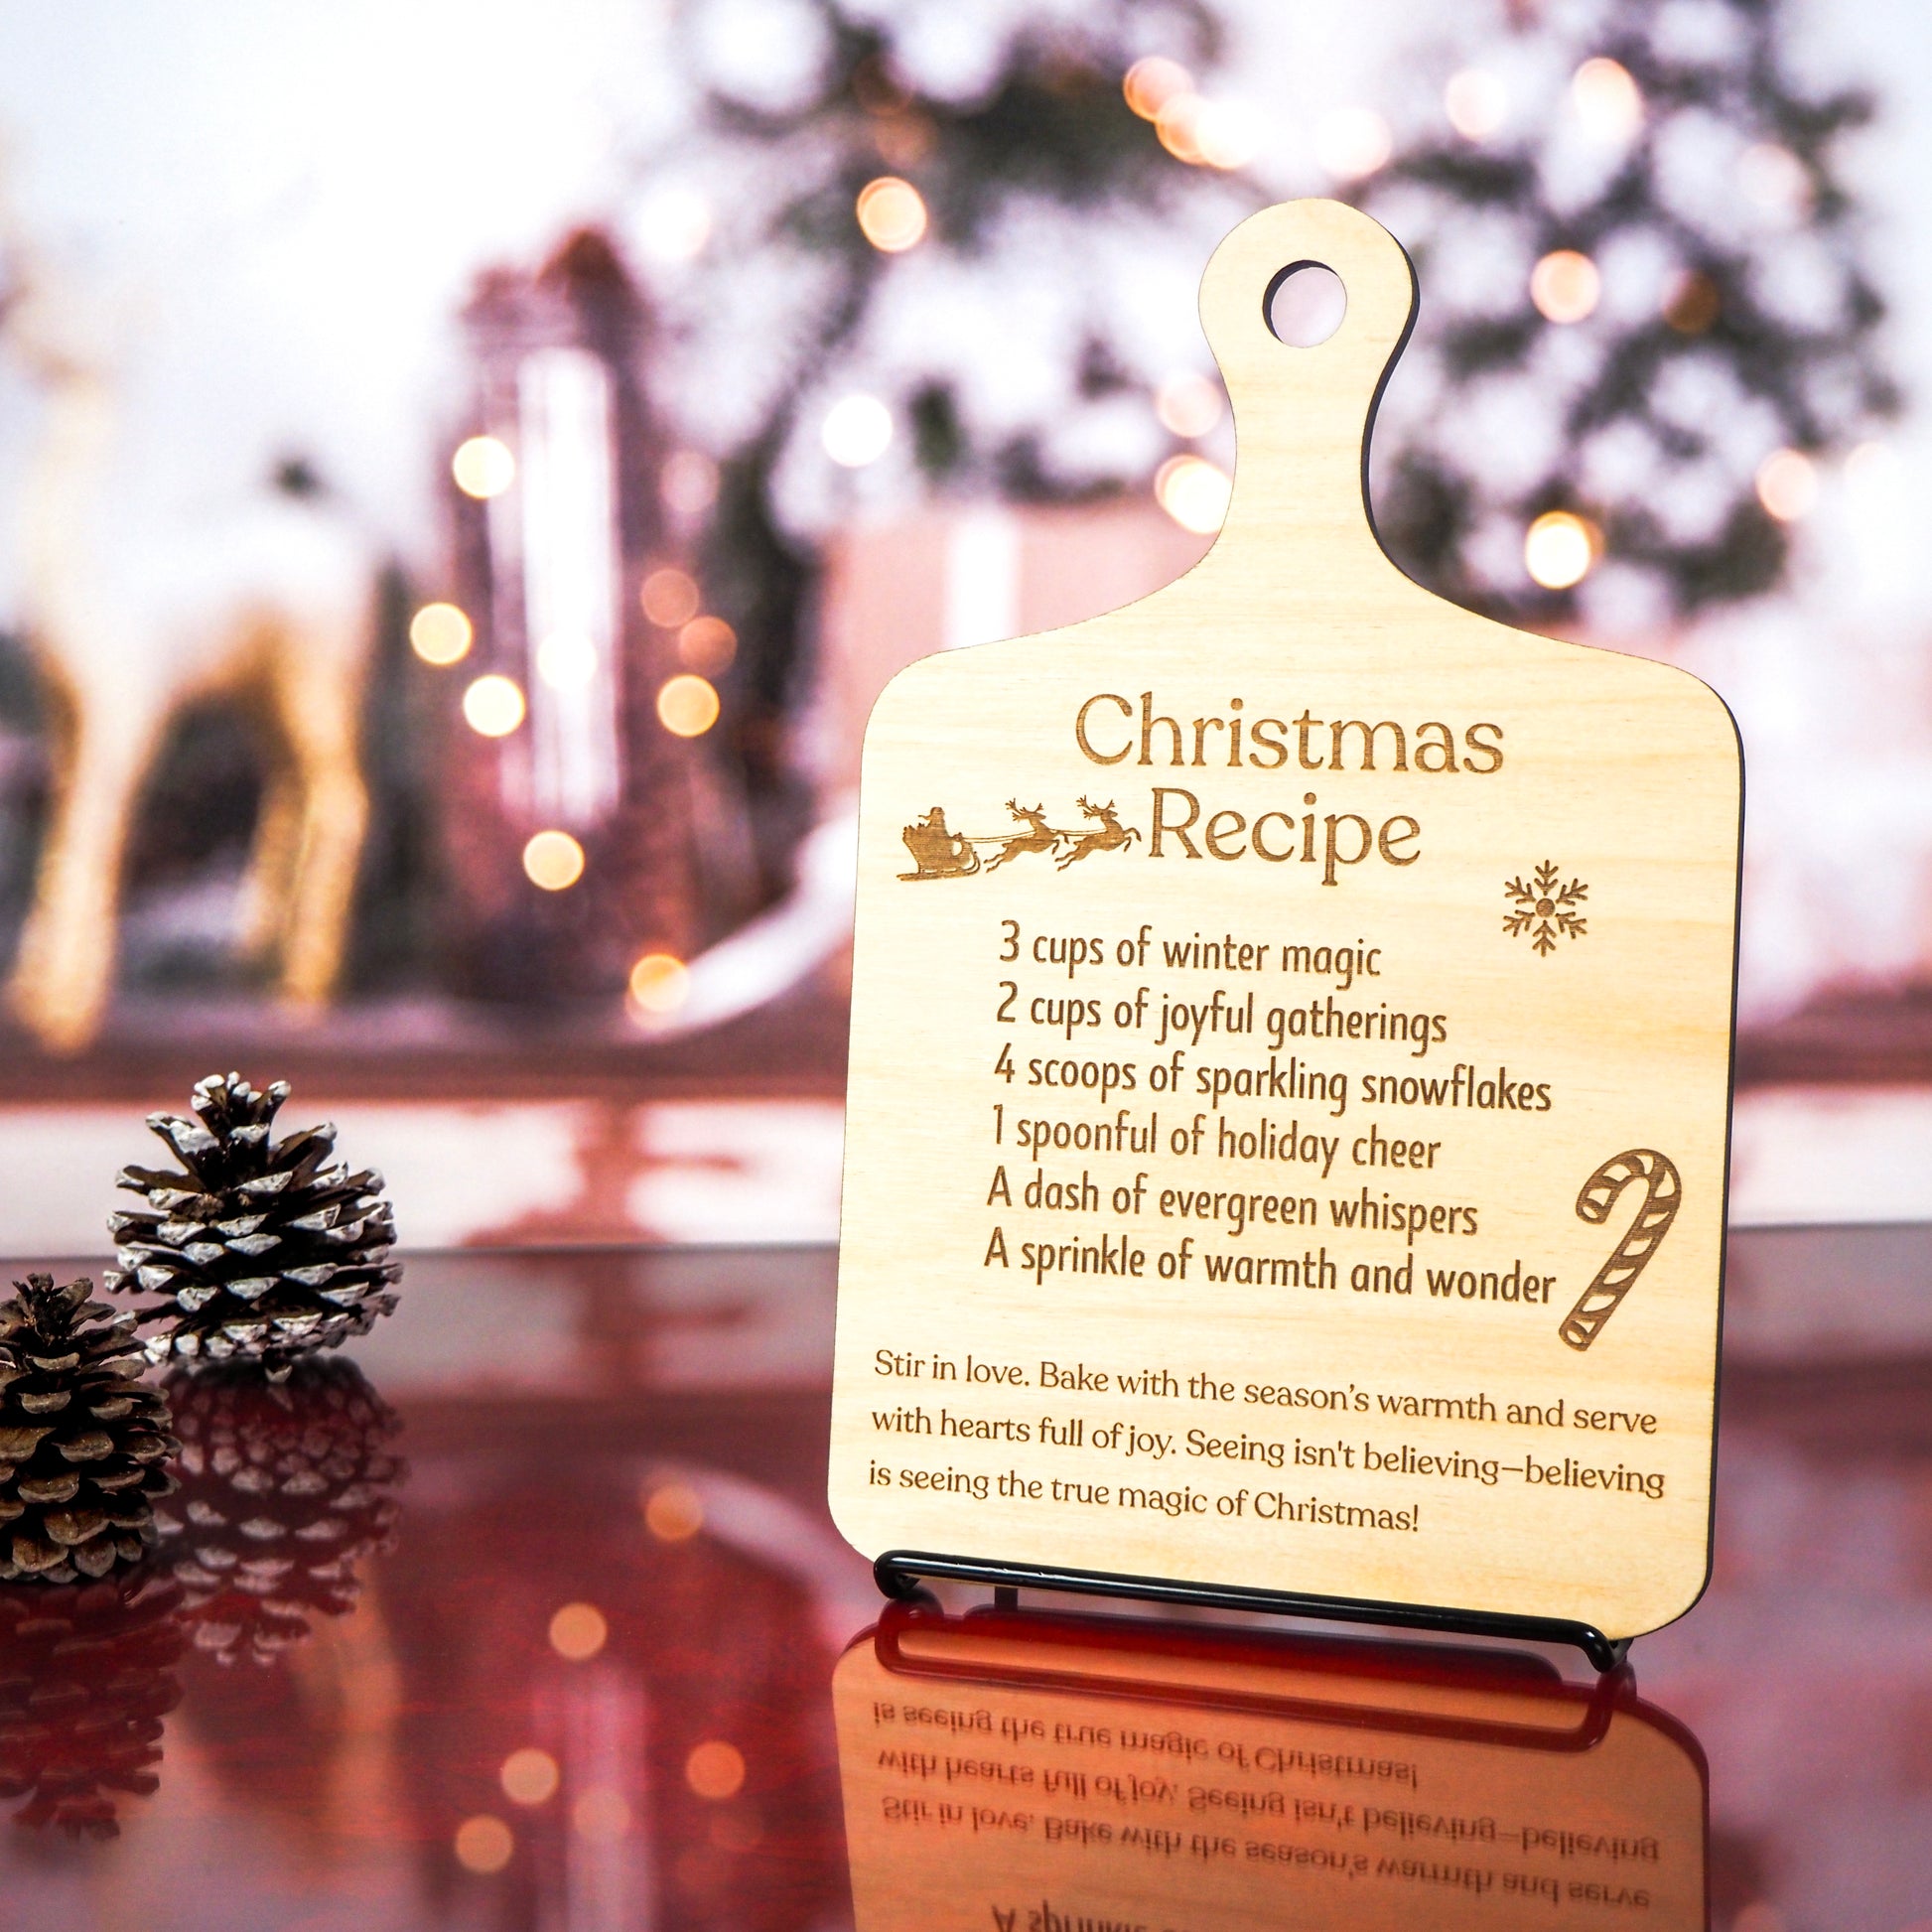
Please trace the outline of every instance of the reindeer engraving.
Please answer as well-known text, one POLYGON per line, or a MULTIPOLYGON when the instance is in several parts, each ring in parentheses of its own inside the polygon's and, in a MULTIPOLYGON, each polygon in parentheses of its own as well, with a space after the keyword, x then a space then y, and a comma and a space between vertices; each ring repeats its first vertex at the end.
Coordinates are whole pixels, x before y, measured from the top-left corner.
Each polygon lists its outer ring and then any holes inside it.
POLYGON ((368 804, 359 759, 359 714, 371 639, 374 558, 365 536, 315 490, 272 491, 244 472, 260 451, 224 453, 216 507, 157 477, 153 451, 167 412, 128 328, 116 326, 93 288, 57 269, 20 230, 0 186, 0 344, 26 367, 40 393, 42 428, 20 524, 19 624, 58 723, 53 749, 56 799, 7 1000, 49 1051, 78 1051, 96 1035, 113 981, 122 864, 138 788, 182 703, 214 692, 254 705, 275 743, 238 918, 241 946, 273 963, 282 996, 299 1008, 320 1005, 332 992, 340 967, 368 804))
POLYGON ((1029 830, 1004 839, 1001 850, 986 868, 989 873, 1009 861, 1026 853, 1038 851, 1052 852, 1064 835, 1048 825, 1043 816, 1043 804, 1030 808, 1019 805, 1016 799, 1010 798, 1006 806, 1014 817, 1027 823, 1029 830))
POLYGON ((1138 828, 1123 826, 1119 821, 1114 801, 1096 807, 1083 794, 1078 801, 1080 809, 1086 817, 1100 822, 1097 828, 1080 834, 1071 848, 1056 860, 1056 868, 1061 871, 1096 852, 1112 851, 1141 838, 1138 828))

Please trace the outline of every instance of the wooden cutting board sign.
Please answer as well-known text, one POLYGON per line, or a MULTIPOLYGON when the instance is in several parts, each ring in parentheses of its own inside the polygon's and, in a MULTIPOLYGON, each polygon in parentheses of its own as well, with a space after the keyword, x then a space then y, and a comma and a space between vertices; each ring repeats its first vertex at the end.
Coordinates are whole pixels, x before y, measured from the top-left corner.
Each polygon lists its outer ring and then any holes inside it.
POLYGON ((1658 1627, 1695 1601, 1708 1572, 1741 802, 1738 739, 1720 699, 1673 667, 1505 628, 1418 589, 1381 552, 1363 502, 1366 426, 1415 310, 1414 273, 1396 240, 1358 210, 1316 200, 1270 207, 1237 227, 1207 266, 1200 311, 1234 405, 1240 460, 1225 528, 1201 565, 1143 602, 1058 632, 922 658, 886 689, 866 733, 830 1500, 855 1546, 1066 1573, 1581 1624, 1615 1639, 1658 1627), (1267 322, 1283 274, 1313 262, 1340 276, 1346 316, 1320 346, 1287 346, 1267 322))

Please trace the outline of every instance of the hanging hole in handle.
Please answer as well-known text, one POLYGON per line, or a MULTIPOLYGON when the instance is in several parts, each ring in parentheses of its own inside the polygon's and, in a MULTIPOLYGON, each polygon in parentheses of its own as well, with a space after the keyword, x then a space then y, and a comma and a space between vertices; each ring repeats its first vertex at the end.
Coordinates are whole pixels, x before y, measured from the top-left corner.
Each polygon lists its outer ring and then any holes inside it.
POLYGON ((1346 289, 1339 276, 1323 263, 1302 260, 1283 269, 1270 282, 1264 301, 1264 317, 1272 334, 1286 345, 1310 349, 1329 340, 1340 327, 1347 309, 1346 289))

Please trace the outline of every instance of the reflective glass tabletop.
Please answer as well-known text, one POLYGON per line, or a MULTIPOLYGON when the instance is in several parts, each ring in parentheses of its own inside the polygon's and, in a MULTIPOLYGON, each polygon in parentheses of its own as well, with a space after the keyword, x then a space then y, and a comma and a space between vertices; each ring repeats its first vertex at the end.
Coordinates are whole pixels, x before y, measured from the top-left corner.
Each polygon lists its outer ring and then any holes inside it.
POLYGON ((183 1478, 158 1560, 114 1585, 0 1595, 0 1925, 171 1932, 713 1927, 1198 1932, 1205 1926, 1637 1925, 1902 1932, 1932 1917, 1932 1229, 1740 1235, 1733 1243, 1715 1578, 1701 1604, 1600 1683, 1574 1654, 1026 1596, 1014 1612, 965 1587, 889 1610, 822 1503, 834 1266, 828 1250, 460 1254, 413 1261, 399 1312, 356 1350, 273 1390, 232 1380, 198 1384, 177 1402, 183 1478))

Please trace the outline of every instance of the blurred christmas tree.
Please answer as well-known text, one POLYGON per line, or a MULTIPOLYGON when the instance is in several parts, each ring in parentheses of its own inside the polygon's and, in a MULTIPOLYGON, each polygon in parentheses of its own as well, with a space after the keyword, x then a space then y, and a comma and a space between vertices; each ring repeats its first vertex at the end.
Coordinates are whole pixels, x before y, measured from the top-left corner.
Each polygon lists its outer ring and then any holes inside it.
POLYGON ((1086 0, 1086 4, 882 6, 875 0, 698 0, 685 13, 682 57, 702 95, 696 135, 654 162, 640 253, 662 259, 680 228, 705 259, 698 276, 660 275, 660 298, 685 337, 662 376, 694 439, 722 453, 703 572, 709 598, 741 634, 736 733, 775 751, 815 541, 845 516, 934 489, 1061 501, 1141 485, 1181 437, 1213 427, 1216 398, 1182 397, 1177 432, 1153 407, 1161 382, 1203 361, 1192 293, 1205 252, 1258 199, 1227 174, 1247 161, 1259 131, 1196 87, 1220 52, 1221 30, 1202 0, 1086 0), (732 368, 732 386, 703 378, 704 369, 732 368))
POLYGON ((1875 340, 1883 304, 1859 259, 1859 211, 1843 178, 1839 141, 1871 117, 1871 97, 1857 90, 1809 91, 1793 77, 1781 0, 1514 0, 1430 107, 1426 124, 1353 196, 1411 247, 1424 291, 1419 325, 1379 425, 1373 494, 1384 541, 1411 574, 1457 602, 1537 626, 1582 620, 1607 633, 1640 633, 1772 587, 1786 564, 1787 530, 1817 494, 1819 461, 1841 453, 1898 406, 1875 340))
POLYGON ((1406 49, 1387 66, 1393 91, 1455 71, 1388 125, 1362 108, 1310 115, 1322 179, 1294 172, 1302 129, 1267 125, 1217 95, 1223 62, 1262 100, 1269 74, 1228 45, 1267 0, 1125 0, 1027 7, 883 0, 692 0, 682 53, 702 99, 697 129, 643 205, 643 221, 682 223, 703 271, 663 283, 684 346, 661 372, 694 440, 725 454, 708 537, 707 590, 743 635, 740 733, 767 730, 782 709, 813 544, 841 519, 929 490, 1060 501, 1145 485, 1163 460, 1215 428, 1218 387, 1175 375, 1204 365, 1192 299, 1201 263, 1225 229, 1274 193, 1341 192, 1383 219, 1415 254, 1424 293, 1419 329, 1383 406, 1372 490, 1380 529, 1402 567, 1445 596, 1520 622, 1642 635, 1773 587, 1820 473, 1898 407, 1877 342, 1884 307, 1860 257, 1861 219, 1840 147, 1873 112, 1863 91, 1810 88, 1794 76, 1783 0, 1497 0, 1457 17, 1456 56, 1432 69, 1406 49), (700 375, 720 366, 745 377, 728 388, 700 375))

